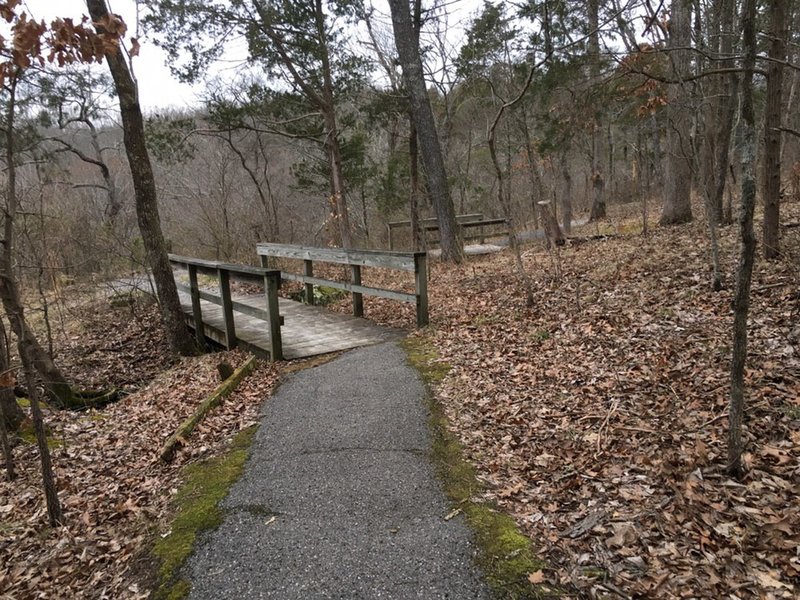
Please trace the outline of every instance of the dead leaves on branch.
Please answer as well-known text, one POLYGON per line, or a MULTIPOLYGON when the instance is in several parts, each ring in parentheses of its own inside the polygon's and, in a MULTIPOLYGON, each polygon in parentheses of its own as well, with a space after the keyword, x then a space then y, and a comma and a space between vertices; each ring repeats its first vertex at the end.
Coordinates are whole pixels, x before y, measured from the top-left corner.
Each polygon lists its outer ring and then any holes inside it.
MULTIPOLYGON (((34 21, 25 11, 19 12, 20 1, 0 2, 0 17, 10 24, 10 40, 0 35, 0 56, 4 59, 0 64, 0 87, 11 76, 19 70, 24 70, 34 65, 44 67, 47 62, 63 67, 71 64, 101 62, 106 55, 117 51, 127 31, 127 26, 119 15, 108 14, 98 22, 91 22, 85 15, 77 22, 71 18, 56 18, 48 25, 43 21, 34 21)), ((138 56, 139 48, 138 39, 131 38, 130 56, 138 56)))

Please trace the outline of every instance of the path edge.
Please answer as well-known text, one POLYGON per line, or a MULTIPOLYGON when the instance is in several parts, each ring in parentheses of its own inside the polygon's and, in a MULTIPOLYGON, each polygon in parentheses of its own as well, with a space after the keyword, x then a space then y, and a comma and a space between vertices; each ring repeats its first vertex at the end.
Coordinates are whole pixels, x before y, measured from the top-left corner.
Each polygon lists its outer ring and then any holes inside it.
POLYGON ((406 337, 399 344, 405 353, 408 364, 417 371, 425 387, 425 400, 428 410, 428 425, 431 437, 430 457, 447 496, 454 506, 448 518, 462 512, 473 534, 477 549, 476 564, 481 569, 497 600, 541 600, 565 597, 563 591, 542 583, 533 584, 529 578, 543 570, 545 563, 537 557, 532 542, 520 529, 512 518, 490 503, 475 501, 484 487, 478 479, 474 466, 466 460, 463 446, 451 429, 444 407, 435 392, 452 367, 441 359, 431 340, 424 334, 406 337))

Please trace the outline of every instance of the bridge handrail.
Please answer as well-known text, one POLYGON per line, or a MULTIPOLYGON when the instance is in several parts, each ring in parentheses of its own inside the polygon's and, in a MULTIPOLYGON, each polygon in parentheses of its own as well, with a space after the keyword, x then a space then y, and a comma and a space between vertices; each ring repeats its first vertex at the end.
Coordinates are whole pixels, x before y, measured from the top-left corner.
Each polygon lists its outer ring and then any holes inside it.
MULTIPOLYGON (((487 236, 485 228, 498 225, 508 225, 508 220, 504 218, 483 218, 483 213, 474 213, 476 214, 458 215, 456 219, 458 227, 463 231, 461 236, 463 240, 479 239, 482 244, 487 236), (465 231, 471 228, 479 228, 478 233, 469 235, 465 231)), ((388 222, 387 227, 390 250, 394 250, 395 243, 393 229, 401 226, 408 225, 411 221, 388 222)), ((425 219, 421 221, 421 228, 426 233, 440 230, 436 219, 425 219)), ((503 233, 507 233, 507 229, 503 231, 494 231, 491 235, 499 235, 503 233)))
POLYGON ((170 254, 170 263, 187 269, 189 276, 189 286, 175 282, 179 288, 189 292, 192 304, 192 316, 197 340, 202 346, 205 342, 204 327, 202 319, 201 299, 220 305, 222 309, 225 326, 225 344, 228 349, 234 348, 238 345, 233 314, 235 310, 261 318, 267 322, 270 340, 270 355, 272 360, 282 360, 281 319, 279 311, 278 292, 281 281, 281 270, 206 260, 170 254), (264 287, 266 302, 266 311, 233 300, 231 296, 230 283, 231 278, 235 280, 261 283, 264 287), (200 290, 197 277, 198 273, 214 276, 219 280, 219 295, 200 290))
POLYGON ((416 304, 416 318, 418 328, 428 325, 427 271, 427 254, 423 252, 394 252, 332 248, 323 248, 271 243, 259 243, 256 247, 264 268, 268 268, 269 258, 282 258, 303 260, 304 266, 302 274, 282 272, 282 279, 300 282, 305 285, 305 302, 313 304, 313 286, 320 285, 351 292, 353 299, 353 315, 363 317, 363 294, 416 304), (400 291, 366 286, 362 285, 362 267, 384 268, 411 272, 415 273, 415 293, 411 294, 400 291), (343 282, 315 277, 313 271, 313 261, 347 265, 351 266, 351 282, 343 282))

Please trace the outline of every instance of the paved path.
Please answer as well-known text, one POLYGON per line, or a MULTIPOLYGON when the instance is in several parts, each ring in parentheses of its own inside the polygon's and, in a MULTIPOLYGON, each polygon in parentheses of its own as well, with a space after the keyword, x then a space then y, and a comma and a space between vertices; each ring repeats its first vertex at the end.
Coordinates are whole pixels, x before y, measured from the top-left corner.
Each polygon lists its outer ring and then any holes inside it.
POLYGON ((219 529, 203 537, 186 567, 192 586, 190 598, 216 600, 261 598, 292 599, 443 599, 464 600, 489 598, 489 592, 473 562, 474 551, 469 530, 460 516, 445 522, 450 507, 427 455, 430 447, 423 387, 416 372, 405 364, 405 355, 393 342, 349 352, 327 364, 292 375, 263 406, 263 419, 244 473, 222 505, 227 515, 219 529))

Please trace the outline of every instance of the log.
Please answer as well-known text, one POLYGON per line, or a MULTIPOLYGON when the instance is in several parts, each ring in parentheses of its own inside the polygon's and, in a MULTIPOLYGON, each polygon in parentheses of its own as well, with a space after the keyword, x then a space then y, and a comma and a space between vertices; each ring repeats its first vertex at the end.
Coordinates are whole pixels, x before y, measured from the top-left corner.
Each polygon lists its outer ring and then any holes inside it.
POLYGON ((165 462, 169 462, 173 459, 178 446, 183 445, 191 433, 212 409, 221 404, 222 400, 233 392, 241 381, 254 370, 257 363, 256 357, 250 357, 246 362, 224 381, 203 401, 195 412, 183 422, 164 444, 160 452, 160 458, 165 462))

